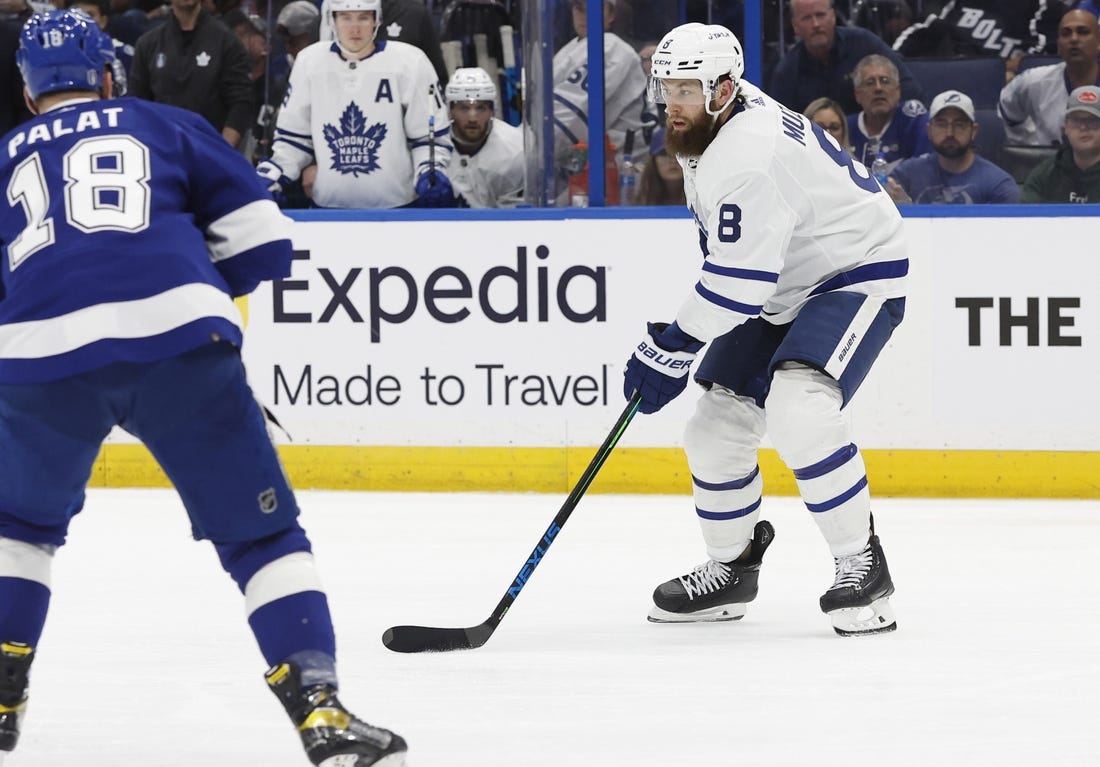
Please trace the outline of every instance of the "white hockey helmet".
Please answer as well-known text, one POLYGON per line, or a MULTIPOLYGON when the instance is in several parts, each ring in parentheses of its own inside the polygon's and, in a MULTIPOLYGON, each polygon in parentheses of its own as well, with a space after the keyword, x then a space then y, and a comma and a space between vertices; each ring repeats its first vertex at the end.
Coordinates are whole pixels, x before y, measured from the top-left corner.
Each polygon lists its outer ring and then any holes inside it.
POLYGON ((735 96, 740 87, 740 81, 744 73, 744 56, 742 46, 733 32, 723 26, 688 23, 675 28, 664 36, 653 55, 651 63, 650 94, 656 103, 668 103, 663 80, 695 79, 701 83, 703 103, 709 115, 716 115, 711 111, 710 103, 717 93, 718 84, 724 77, 732 80, 735 96))
POLYGON ((375 36, 382 23, 382 7, 381 0, 323 0, 323 10, 327 24, 333 31, 333 38, 336 38, 335 31, 335 13, 341 11, 373 11, 375 15, 375 36))
POLYGON ((458 101, 482 101, 495 102, 497 95, 497 88, 487 71, 479 67, 457 68, 449 79, 445 91, 445 97, 448 104, 458 101))

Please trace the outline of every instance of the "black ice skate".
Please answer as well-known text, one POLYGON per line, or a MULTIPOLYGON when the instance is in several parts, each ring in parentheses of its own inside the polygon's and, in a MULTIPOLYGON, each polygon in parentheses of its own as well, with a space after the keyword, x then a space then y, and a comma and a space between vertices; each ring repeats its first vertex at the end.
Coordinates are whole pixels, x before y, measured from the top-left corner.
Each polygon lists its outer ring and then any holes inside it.
POLYGON ((2 642, 0 646, 0 761, 3 757, 3 753, 14 750, 20 734, 20 726, 26 707, 29 669, 34 656, 34 649, 24 643, 12 642, 2 642))
POLYGON ((835 580, 833 585, 820 599, 821 610, 829 616, 837 635, 852 636, 894 631, 898 627, 888 598, 895 591, 878 536, 874 534, 872 524, 872 534, 866 547, 858 554, 834 558, 835 568, 835 580))
POLYGON ((660 585, 653 594, 654 605, 647 620, 658 623, 705 622, 738 620, 744 616, 747 603, 755 599, 758 592, 758 576, 763 554, 774 538, 774 528, 768 521, 759 521, 755 526, 748 557, 744 560, 723 563, 712 560, 698 566, 691 572, 660 585))
POLYGON ((370 725, 356 718, 339 701, 332 686, 323 684, 302 689, 300 671, 294 663, 283 663, 270 668, 265 675, 267 683, 283 705, 298 730, 307 755, 312 764, 324 767, 404 767, 407 747, 403 738, 387 730, 370 725))

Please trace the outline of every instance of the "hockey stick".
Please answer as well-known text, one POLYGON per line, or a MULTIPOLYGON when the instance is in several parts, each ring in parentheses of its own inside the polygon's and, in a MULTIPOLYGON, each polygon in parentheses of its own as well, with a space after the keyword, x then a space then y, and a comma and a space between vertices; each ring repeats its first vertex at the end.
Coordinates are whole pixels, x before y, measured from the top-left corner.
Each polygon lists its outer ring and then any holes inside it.
POLYGON ((391 627, 384 632, 382 642, 390 651, 412 653, 429 651, 442 652, 480 647, 486 643, 505 616, 573 511, 616 445, 637 411, 641 399, 636 393, 631 399, 583 474, 546 530, 488 619, 478 625, 467 628, 445 628, 403 625, 391 627))

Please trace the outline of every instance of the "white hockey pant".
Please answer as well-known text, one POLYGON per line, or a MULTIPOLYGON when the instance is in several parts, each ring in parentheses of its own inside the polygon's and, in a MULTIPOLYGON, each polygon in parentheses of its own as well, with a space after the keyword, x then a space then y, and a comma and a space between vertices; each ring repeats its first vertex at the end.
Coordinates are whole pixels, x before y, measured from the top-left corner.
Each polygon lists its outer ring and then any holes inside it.
POLYGON ((756 453, 766 427, 776 450, 795 475, 799 491, 834 556, 857 553, 865 547, 870 533, 870 500, 862 457, 850 437, 850 429, 841 411, 842 397, 838 384, 825 374, 796 363, 785 363, 775 372, 764 411, 749 398, 739 397, 723 387, 714 387, 702 397, 685 433, 685 448, 693 477, 694 499, 709 557, 727 562, 739 555, 749 543, 759 510, 762 487, 756 453))

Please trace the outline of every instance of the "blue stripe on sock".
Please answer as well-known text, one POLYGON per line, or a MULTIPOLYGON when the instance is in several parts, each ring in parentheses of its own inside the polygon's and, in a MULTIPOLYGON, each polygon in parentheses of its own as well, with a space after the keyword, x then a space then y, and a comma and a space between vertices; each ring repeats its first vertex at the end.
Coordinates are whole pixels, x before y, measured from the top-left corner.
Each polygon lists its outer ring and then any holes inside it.
POLYGON ((824 475, 841 466, 857 454, 858 450, 854 443, 850 444, 838 450, 826 458, 809 466, 793 470, 794 477, 799 480, 813 479, 824 475))
POLYGON ((828 501, 818 504, 805 503, 806 506, 809 511, 817 513, 828 511, 844 503, 856 495, 868 485, 868 481, 865 474, 854 486, 840 495, 828 501))
POLYGON ((747 516, 757 510, 761 506, 762 499, 758 498, 754 503, 749 506, 742 509, 726 512, 714 512, 706 511, 696 508, 696 513, 700 518, 717 521, 734 519, 747 516))

